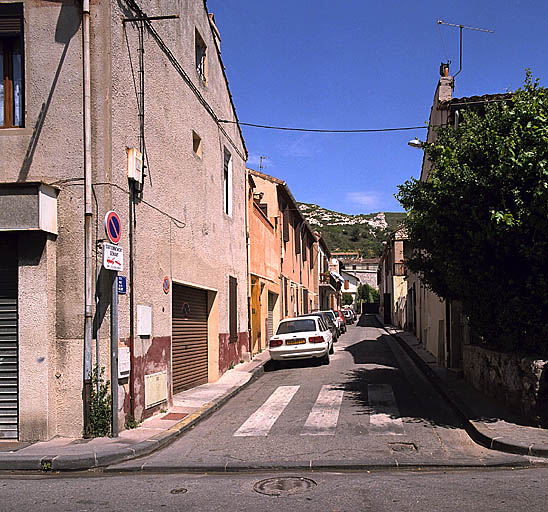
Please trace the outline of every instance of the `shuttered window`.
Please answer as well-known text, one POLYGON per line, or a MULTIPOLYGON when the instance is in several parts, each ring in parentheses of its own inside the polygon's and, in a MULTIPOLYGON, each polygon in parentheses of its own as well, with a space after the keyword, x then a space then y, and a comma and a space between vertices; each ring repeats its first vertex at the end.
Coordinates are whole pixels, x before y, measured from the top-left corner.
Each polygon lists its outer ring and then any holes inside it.
POLYGON ((229 338, 230 342, 237 342, 237 279, 231 276, 229 278, 229 338))
POLYGON ((0 128, 24 127, 24 63, 23 30, 23 3, 14 3, 12 4, 0 4, 0 128))

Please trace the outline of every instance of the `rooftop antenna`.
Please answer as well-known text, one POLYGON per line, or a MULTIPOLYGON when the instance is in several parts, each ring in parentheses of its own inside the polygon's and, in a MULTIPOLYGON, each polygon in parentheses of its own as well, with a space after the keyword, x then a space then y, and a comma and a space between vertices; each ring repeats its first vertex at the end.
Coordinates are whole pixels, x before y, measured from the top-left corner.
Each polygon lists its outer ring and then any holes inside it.
POLYGON ((261 155, 260 158, 259 166, 259 170, 262 171, 266 168, 266 165, 263 164, 264 160, 265 162, 267 158, 265 155, 261 155))
POLYGON ((492 30, 466 26, 460 24, 460 25, 449 23, 443 21, 438 19, 437 22, 438 25, 443 25, 460 28, 460 41, 459 68, 458 72, 452 77, 454 78, 461 72, 462 68, 462 35, 463 29, 467 29, 472 30, 488 33, 494 33, 494 31, 492 30))

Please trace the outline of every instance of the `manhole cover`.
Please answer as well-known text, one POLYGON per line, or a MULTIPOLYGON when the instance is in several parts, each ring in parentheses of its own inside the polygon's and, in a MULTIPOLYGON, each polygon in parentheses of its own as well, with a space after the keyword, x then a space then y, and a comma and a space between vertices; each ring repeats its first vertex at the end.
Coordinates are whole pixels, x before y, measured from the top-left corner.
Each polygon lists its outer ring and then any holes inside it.
POLYGON ((175 488, 170 491, 171 494, 183 494, 187 492, 187 489, 185 488, 175 488))
POLYGON ((302 477, 280 477, 276 478, 266 479, 256 483, 253 488, 258 493, 271 496, 285 496, 307 491, 313 489, 317 484, 313 480, 302 477))

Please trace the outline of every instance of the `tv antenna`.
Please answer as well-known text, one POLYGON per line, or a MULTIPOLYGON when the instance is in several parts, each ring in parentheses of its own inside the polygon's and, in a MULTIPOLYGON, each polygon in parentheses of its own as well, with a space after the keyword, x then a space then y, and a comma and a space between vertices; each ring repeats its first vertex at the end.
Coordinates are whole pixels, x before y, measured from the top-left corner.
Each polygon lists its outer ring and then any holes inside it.
POLYGON ((264 155, 260 155, 259 170, 262 171, 266 168, 266 165, 262 163, 267 160, 267 156, 264 155))
POLYGON ((460 30, 460 42, 459 65, 459 69, 457 73, 452 77, 454 78, 461 72, 462 68, 462 37, 463 29, 478 31, 488 33, 494 33, 494 31, 492 30, 474 27, 472 27, 456 24, 448 23, 438 19, 437 22, 438 25, 444 25, 459 28, 460 30))

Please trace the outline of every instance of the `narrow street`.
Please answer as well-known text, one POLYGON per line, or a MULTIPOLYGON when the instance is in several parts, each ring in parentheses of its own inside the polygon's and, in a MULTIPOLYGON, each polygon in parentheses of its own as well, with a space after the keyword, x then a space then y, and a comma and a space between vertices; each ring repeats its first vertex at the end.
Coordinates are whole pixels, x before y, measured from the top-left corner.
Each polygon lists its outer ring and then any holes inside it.
POLYGON ((535 460, 485 449, 471 441, 443 400, 434 392, 394 339, 376 324, 373 317, 364 315, 337 343, 329 365, 322 366, 312 362, 284 363, 280 369, 266 368, 265 374, 175 442, 147 457, 111 466, 103 471, 53 474, 2 474, 0 478, 0 511, 9 511, 39 508, 43 511, 138 510, 277 510, 346 511, 363 510, 410 511, 422 507, 426 510, 451 510, 513 511, 518 506, 532 512, 546 509, 543 500, 548 469, 535 466, 535 460), (317 471, 307 469, 312 462, 317 471))
POLYGON ((484 449, 472 442, 447 406, 428 384, 396 342, 374 323, 374 316, 362 316, 359 325, 349 326, 348 332, 340 337, 328 367, 311 361, 285 362, 276 370, 269 362, 263 376, 231 400, 217 412, 167 447, 145 458, 137 459, 114 466, 109 470, 197 470, 212 471, 304 467, 308 466, 332 468, 351 468, 356 465, 400 466, 411 465, 453 466, 510 463, 517 457, 484 449))

